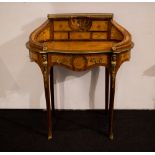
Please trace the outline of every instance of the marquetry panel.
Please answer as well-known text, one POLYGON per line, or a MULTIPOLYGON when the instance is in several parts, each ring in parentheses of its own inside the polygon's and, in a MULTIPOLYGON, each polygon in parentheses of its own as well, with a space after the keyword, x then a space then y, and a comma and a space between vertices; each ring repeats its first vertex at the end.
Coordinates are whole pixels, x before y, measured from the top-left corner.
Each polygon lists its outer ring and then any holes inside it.
POLYGON ((65 55, 55 54, 51 54, 53 55, 49 55, 49 62, 52 64, 57 64, 60 65, 58 64, 64 65, 68 67, 72 68, 72 56, 70 55, 65 55))
POLYGON ((73 56, 72 61, 73 69, 78 70, 84 70, 86 68, 87 64, 87 58, 84 56, 73 56))
POLYGON ((92 31, 107 31, 108 29, 108 21, 92 21, 92 25, 90 29, 92 31))
POLYGON ((49 25, 48 27, 46 27, 43 31, 39 33, 37 37, 37 41, 41 42, 49 40, 51 35, 50 29, 49 25))
POLYGON ((70 35, 70 39, 74 40, 79 39, 79 40, 82 39, 90 39, 90 32, 71 32, 70 35))
POLYGON ((68 33, 66 32, 54 32, 54 40, 67 40, 68 38, 68 33))
POLYGON ((105 65, 105 66, 109 64, 109 60, 110 60, 108 55, 104 54, 97 55, 93 54, 95 55, 87 55, 89 54, 83 55, 74 55, 58 54, 51 54, 53 55, 49 55, 49 62, 51 65, 55 65, 55 64, 59 65, 63 65, 73 70, 87 70, 85 69, 92 67, 90 66, 101 65, 105 65))
POLYGON ((38 61, 38 54, 36 53, 30 52, 30 56, 29 54, 31 61, 38 61))
POLYGON ((125 53, 121 53, 120 56, 120 61, 122 62, 126 61, 130 59, 130 52, 123 52, 125 53))
POLYGON ((92 39, 107 39, 107 33, 105 32, 93 32, 92 35, 92 39))
POLYGON ((111 28, 111 39, 118 40, 122 40, 123 39, 123 35, 122 34, 118 29, 113 26, 111 28))
POLYGON ((101 55, 88 55, 87 58, 87 65, 90 66, 97 64, 108 65, 109 60, 108 57, 109 59, 108 55, 101 54, 103 55, 99 54, 101 55))
POLYGON ((71 31, 71 29, 68 24, 68 23, 67 19, 65 22, 65 20, 63 21, 54 21, 54 31, 71 31))
POLYGON ((130 60, 130 51, 125 52, 121 53, 118 55, 117 65, 118 69, 122 63, 126 61, 130 60))

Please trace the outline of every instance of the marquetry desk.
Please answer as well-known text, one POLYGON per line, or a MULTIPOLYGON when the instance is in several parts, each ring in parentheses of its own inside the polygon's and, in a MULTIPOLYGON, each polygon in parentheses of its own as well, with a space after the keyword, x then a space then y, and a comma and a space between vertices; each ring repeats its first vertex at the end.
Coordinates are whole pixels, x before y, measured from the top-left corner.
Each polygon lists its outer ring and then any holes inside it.
POLYGON ((122 27, 113 20, 113 14, 108 14, 104 13, 94 14, 87 13, 85 14, 49 14, 47 21, 34 31, 30 35, 29 41, 26 45, 29 50, 30 58, 31 60, 36 62, 40 67, 43 75, 45 91, 46 103, 47 108, 48 128, 48 139, 52 139, 51 114, 51 105, 52 107, 52 112, 54 112, 54 99, 53 76, 53 65, 60 65, 68 68, 75 71, 83 71, 91 68, 97 66, 105 66, 105 108, 108 112, 109 116, 109 138, 113 140, 113 114, 114 104, 115 82, 116 74, 121 64, 125 61, 130 60, 130 51, 133 46, 129 32, 122 27))

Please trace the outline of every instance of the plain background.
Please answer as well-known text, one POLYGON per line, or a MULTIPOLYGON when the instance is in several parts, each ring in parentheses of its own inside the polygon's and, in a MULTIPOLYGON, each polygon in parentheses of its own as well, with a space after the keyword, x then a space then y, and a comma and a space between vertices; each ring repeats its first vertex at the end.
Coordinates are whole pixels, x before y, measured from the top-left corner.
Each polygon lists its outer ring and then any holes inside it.
MULTIPOLYGON (((128 30, 132 35, 135 45, 131 53, 131 60, 122 65, 117 74, 115 104, 115 109, 155 109, 155 52, 154 48, 155 44, 155 3, 0 3, 0 108, 16 108, 38 109, 45 108, 45 101, 42 75, 39 67, 34 63, 30 63, 28 50, 26 49, 25 44, 28 40, 29 35, 32 31, 43 23, 47 18, 47 14, 51 13, 114 13, 114 19, 128 30)), ((105 96, 104 86, 105 86, 104 67, 99 67, 89 71, 81 72, 75 72, 59 67, 54 68, 55 77, 55 104, 57 109, 103 109, 105 96)))

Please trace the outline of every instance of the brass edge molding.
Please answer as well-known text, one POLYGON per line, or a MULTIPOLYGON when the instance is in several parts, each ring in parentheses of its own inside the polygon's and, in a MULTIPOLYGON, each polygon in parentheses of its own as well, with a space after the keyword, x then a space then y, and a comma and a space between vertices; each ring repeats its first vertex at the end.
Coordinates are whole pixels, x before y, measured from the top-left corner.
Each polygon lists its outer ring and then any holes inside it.
POLYGON ((113 13, 66 13, 62 14, 49 14, 47 15, 48 19, 52 19, 63 18, 70 18, 72 16, 89 17, 91 16, 91 18, 95 18, 108 19, 112 19, 113 17, 113 13))

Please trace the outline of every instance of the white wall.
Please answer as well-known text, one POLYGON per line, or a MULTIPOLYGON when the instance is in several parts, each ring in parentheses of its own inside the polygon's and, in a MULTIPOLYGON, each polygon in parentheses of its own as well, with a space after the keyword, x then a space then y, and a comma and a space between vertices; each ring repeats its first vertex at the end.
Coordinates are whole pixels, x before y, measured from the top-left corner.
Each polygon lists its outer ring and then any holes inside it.
MULTIPOLYGON (((0 108, 45 108, 45 101, 42 77, 41 72, 37 64, 30 62, 28 51, 25 46, 25 44, 28 40, 29 34, 45 20, 48 13, 62 13, 94 12, 106 13, 104 12, 114 13, 115 20, 126 28, 132 35, 135 46, 132 52, 131 60, 123 64, 117 75, 117 80, 115 102, 115 108, 120 109, 155 109, 155 53, 154 49, 155 39, 155 3, 0 3, 0 108)), ((104 67, 96 68, 91 71, 81 72, 75 72, 59 67, 55 67, 54 71, 55 73, 55 94, 56 108, 67 109, 75 109, 104 108, 104 67)))

